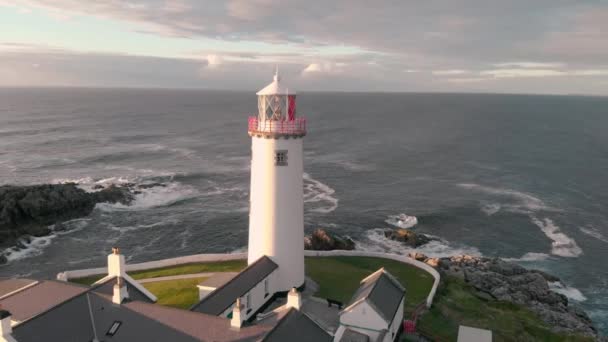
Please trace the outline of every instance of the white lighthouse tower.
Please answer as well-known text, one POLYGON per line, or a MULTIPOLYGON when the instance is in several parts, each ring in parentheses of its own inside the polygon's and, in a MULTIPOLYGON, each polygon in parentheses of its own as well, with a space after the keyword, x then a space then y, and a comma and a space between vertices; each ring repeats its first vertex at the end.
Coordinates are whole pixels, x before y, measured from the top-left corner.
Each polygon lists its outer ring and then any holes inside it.
POLYGON ((258 92, 258 115, 249 118, 248 132, 252 139, 251 180, 249 230, 248 263, 251 264, 264 255, 268 256, 279 266, 276 281, 276 291, 286 291, 304 284, 305 276, 304 271, 303 188, 303 138, 306 134, 306 119, 296 117, 296 98, 295 93, 282 84, 277 70, 273 82, 258 92))

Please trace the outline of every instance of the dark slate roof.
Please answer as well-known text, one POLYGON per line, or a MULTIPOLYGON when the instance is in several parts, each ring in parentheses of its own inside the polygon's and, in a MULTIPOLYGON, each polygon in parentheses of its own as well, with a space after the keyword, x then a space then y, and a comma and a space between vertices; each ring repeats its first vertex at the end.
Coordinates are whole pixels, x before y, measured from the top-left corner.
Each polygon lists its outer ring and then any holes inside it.
POLYGON ((0 300, 0 305, 6 310, 10 311, 14 320, 23 321, 41 313, 65 301, 89 290, 89 287, 84 286, 72 283, 50 280, 43 280, 30 287, 19 291, 0 300))
POLYGON ((297 310, 292 308, 264 338, 262 341, 267 342, 283 342, 287 341, 292 342, 306 342, 310 341, 321 342, 329 342, 333 341, 332 336, 320 327, 306 315, 297 310))
POLYGON ((222 286, 217 289, 191 308, 192 311, 215 315, 220 315, 226 310, 235 302, 237 298, 241 297, 262 281, 276 269, 278 268, 278 265, 265 255, 246 268, 236 276, 222 286))
POLYGON ((365 299, 389 324, 393 319, 405 294, 405 290, 397 280, 384 269, 381 269, 362 281, 360 286, 353 296, 348 306, 350 306, 365 299))
POLYGON ((146 341, 159 342, 164 341, 187 342, 197 341, 198 340, 172 328, 129 309, 124 305, 114 305, 111 300, 102 295, 91 292, 86 292, 71 299, 33 318, 15 326, 13 330, 13 336, 20 342, 49 341, 78 342, 92 341, 96 329, 98 339, 105 341, 146 341), (113 336, 106 335, 109 329, 116 321, 121 322, 120 327, 113 336))
POLYGON ((347 328, 344 332, 340 340, 340 342, 369 342, 369 336, 366 335, 361 333, 347 328))
MULTIPOLYGON (((135 300, 151 303, 155 302, 125 279, 125 285, 127 286, 127 290, 129 295, 129 300, 135 300)), ((117 277, 113 277, 102 283, 97 285, 93 289, 94 291, 99 293, 104 294, 111 296, 113 295, 113 287, 117 282, 117 277)))

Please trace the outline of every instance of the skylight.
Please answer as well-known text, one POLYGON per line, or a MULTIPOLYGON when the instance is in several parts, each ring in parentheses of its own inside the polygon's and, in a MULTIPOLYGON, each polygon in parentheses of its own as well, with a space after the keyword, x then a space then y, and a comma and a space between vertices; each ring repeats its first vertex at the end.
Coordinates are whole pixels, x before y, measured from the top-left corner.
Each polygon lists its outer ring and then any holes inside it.
POLYGON ((114 336, 122 324, 122 322, 120 321, 114 321, 110 328, 109 329, 106 334, 108 336, 114 336))

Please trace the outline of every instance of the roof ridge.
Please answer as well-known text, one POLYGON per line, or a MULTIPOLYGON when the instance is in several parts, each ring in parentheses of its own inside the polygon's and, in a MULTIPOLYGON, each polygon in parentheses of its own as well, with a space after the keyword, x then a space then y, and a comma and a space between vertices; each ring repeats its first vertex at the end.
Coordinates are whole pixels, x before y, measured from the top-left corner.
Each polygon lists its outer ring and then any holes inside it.
MULTIPOLYGON (((0 300, 4 300, 5 299, 13 296, 24 291, 25 290, 32 288, 41 284, 45 280, 41 281, 37 280, 33 280, 32 283, 30 283, 24 286, 6 294, 0 297, 0 300)), ((19 279, 17 278, 16 278, 14 279, 19 279)))
POLYGON ((259 258, 253 263, 249 265, 244 269, 240 271, 237 275, 221 286, 217 288, 204 298, 197 303, 190 307, 189 310, 192 311, 211 298, 214 298, 223 289, 235 281, 244 273, 252 268, 259 263, 266 259, 273 263, 277 268, 278 266, 272 259, 265 255, 259 258))

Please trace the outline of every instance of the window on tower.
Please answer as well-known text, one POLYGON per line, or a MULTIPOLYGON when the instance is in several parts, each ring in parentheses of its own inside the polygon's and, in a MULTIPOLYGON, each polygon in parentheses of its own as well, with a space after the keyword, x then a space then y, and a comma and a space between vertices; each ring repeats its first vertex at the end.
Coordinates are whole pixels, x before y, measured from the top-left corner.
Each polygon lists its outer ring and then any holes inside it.
POLYGON ((277 150, 275 154, 275 165, 278 166, 286 166, 288 165, 287 154, 288 151, 286 150, 277 150))

